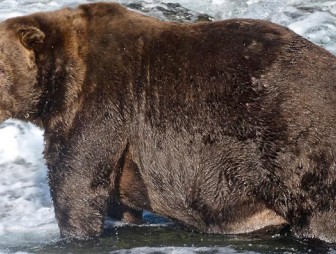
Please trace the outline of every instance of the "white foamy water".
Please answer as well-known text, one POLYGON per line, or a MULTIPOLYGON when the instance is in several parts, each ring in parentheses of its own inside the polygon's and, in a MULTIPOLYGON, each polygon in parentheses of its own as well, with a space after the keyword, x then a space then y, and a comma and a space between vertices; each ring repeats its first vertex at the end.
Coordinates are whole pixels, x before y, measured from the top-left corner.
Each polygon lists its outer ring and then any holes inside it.
POLYGON ((43 146, 43 131, 31 124, 12 120, 9 120, 0 125, 0 245, 14 245, 19 242, 20 243, 42 242, 46 240, 55 239, 58 235, 58 229, 55 222, 54 211, 50 199, 48 184, 46 180, 47 170, 42 156, 43 146))
MULTIPOLYGON (((43 131, 27 123, 10 120, 0 125, 0 253, 7 253, 11 250, 23 246, 33 246, 58 239, 58 230, 50 197, 47 181, 47 170, 42 156, 43 144, 43 131)), ((118 0, 121 4, 142 3, 143 11, 147 10, 149 14, 164 19, 168 19, 157 7, 167 8, 167 3, 177 3, 190 10, 193 15, 197 13, 207 14, 218 20, 236 17, 244 17, 270 20, 286 26, 317 44, 322 46, 336 55, 336 1, 310 0, 164 0, 160 1, 154 0, 140 1, 118 0)), ((81 3, 99 2, 97 1, 61 0, 57 1, 43 0, 36 1, 28 0, 1 0, 0 5, 0 20, 16 16, 23 15, 38 11, 48 11, 63 7, 73 7, 81 3)), ((231 248, 179 248, 175 247, 151 248, 146 247, 129 250, 121 250, 120 253, 204 253, 208 252, 219 253, 223 252, 236 253, 231 248)))

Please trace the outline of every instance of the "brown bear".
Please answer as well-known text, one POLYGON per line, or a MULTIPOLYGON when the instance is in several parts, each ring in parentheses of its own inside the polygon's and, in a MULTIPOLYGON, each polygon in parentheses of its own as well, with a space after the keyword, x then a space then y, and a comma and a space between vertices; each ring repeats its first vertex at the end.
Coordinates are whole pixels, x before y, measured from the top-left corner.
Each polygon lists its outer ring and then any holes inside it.
POLYGON ((77 8, 13 18, 0 23, 0 121, 12 117, 31 121, 45 129, 45 155, 49 170, 49 182, 56 215, 62 237, 83 238, 102 235, 104 219, 110 208, 115 216, 123 217, 130 222, 139 221, 143 209, 167 217, 191 229, 209 233, 248 233, 267 227, 288 224, 295 236, 316 238, 336 242, 336 60, 334 56, 284 27, 264 21, 243 19, 187 24, 163 22, 128 10, 117 3, 84 4, 77 8))

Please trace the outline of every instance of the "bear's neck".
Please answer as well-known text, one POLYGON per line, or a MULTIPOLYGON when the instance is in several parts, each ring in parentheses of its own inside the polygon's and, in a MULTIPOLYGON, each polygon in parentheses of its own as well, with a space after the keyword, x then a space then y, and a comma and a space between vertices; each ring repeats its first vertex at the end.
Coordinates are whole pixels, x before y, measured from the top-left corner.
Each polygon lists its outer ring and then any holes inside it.
POLYGON ((46 36, 45 46, 36 53, 37 66, 39 66, 37 83, 42 89, 41 97, 37 107, 36 115, 31 120, 39 126, 45 129, 46 134, 53 132, 57 128, 65 132, 69 131, 75 118, 81 107, 83 102, 82 90, 87 68, 85 61, 87 52, 87 44, 86 25, 84 20, 78 18, 78 13, 66 10, 62 10, 68 13, 69 19, 58 19, 51 13, 42 18, 45 22, 44 26, 50 29, 45 30, 46 36))

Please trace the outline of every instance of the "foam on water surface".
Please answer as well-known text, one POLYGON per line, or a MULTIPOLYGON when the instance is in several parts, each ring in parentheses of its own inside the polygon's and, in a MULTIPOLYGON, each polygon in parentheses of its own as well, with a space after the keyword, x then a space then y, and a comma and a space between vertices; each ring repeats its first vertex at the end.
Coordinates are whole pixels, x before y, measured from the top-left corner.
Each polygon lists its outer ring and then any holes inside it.
POLYGON ((58 229, 55 220, 54 211, 51 203, 48 185, 46 179, 47 170, 42 156, 43 144, 43 131, 31 124, 12 120, 9 120, 0 125, 0 228, 0 245, 7 245, 11 246, 20 243, 40 242, 53 239, 58 236, 58 229))
MULTIPOLYGON (((13 249, 23 246, 37 246, 43 243, 58 240, 59 233, 54 216, 54 212, 50 197, 47 179, 47 170, 42 156, 43 146, 43 131, 29 124, 13 120, 9 120, 0 125, 0 253, 15 253, 13 249)), ((139 10, 162 19, 187 20, 187 15, 195 17, 199 14, 206 14, 218 20, 239 17, 265 19, 286 26, 336 55, 336 1, 316 0, 201 0, 147 0, 141 1, 119 0, 116 1, 130 7, 140 6, 139 10), (182 17, 167 16, 163 9, 169 8, 170 13, 179 12, 173 15, 182 17), (169 5, 167 3, 174 3, 182 5, 169 5)), ((77 0, 62 0, 58 1, 42 0, 37 1, 29 0, 2 0, 0 4, 0 20, 39 11, 47 11, 65 7, 73 7, 81 3, 99 2, 92 0, 81 1, 77 0)), ((144 247, 118 251, 118 253, 218 253, 224 252, 235 253, 232 248, 188 248, 174 247, 148 248, 144 247)), ((188 21, 198 20, 192 18, 188 21)))

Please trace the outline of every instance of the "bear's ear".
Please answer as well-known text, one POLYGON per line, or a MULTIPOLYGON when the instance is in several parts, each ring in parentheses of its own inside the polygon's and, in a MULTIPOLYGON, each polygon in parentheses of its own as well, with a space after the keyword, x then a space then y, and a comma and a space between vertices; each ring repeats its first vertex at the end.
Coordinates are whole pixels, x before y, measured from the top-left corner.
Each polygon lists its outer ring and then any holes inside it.
POLYGON ((43 44, 45 38, 45 34, 39 29, 37 27, 31 26, 24 26, 19 28, 18 27, 17 31, 19 38, 24 47, 31 50, 31 49, 35 49, 42 44, 43 44))

